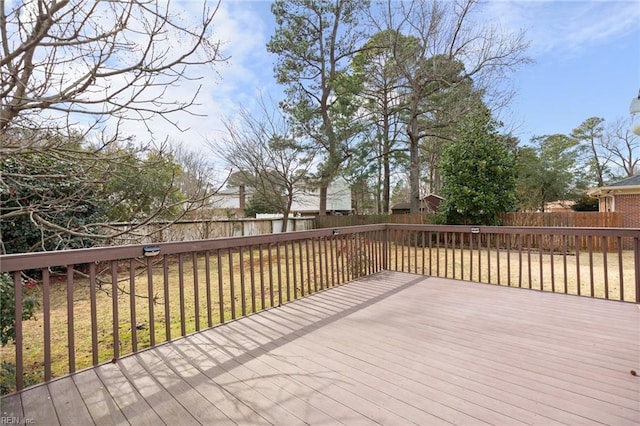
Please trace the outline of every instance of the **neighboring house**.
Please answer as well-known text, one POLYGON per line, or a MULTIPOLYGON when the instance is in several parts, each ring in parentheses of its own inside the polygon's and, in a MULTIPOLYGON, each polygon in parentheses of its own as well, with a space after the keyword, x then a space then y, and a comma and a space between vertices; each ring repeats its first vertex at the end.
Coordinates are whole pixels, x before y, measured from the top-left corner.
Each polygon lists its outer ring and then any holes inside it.
POLYGON ((588 191, 589 195, 599 198, 599 212, 618 212, 622 213, 623 219, 623 227, 640 228, 640 175, 636 175, 599 188, 593 188, 588 191))
POLYGON ((572 200, 556 200, 558 201, 549 202, 545 204, 544 211, 547 212, 552 213, 569 212, 573 212, 572 207, 576 202, 572 200))
MULTIPOLYGON (((351 191, 346 180, 340 177, 330 184, 327 190, 327 205, 326 203, 327 214, 349 214, 351 211, 351 191)), ((233 210, 240 214, 244 211, 245 197, 247 202, 254 193, 253 188, 231 187, 222 190, 212 197, 212 205, 217 209, 224 209, 233 210)), ((307 216, 317 215, 319 212, 319 190, 309 190, 299 192, 295 197, 291 209, 291 213, 307 216)))
MULTIPOLYGON (((419 214, 426 214, 433 213, 437 212, 440 204, 443 198, 439 196, 434 194, 430 194, 422 199, 420 203, 419 210, 419 214)), ((391 207, 392 214, 410 214, 410 202, 401 202, 403 203, 398 203, 391 207)))
MULTIPOLYGON (((335 214, 347 215, 351 213, 352 207, 352 194, 348 183, 343 177, 338 177, 327 187, 327 195, 326 210, 328 215, 335 214)), ((292 212, 306 216, 318 214, 320 201, 319 190, 312 190, 303 192, 297 195, 294 200, 291 209, 292 212)))

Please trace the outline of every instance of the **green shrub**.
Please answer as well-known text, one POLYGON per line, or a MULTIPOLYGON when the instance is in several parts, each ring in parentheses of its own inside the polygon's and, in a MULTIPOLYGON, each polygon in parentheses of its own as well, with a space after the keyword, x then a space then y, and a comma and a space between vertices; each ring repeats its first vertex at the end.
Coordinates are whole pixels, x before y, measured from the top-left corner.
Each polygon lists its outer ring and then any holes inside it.
MULTIPOLYGON (((4 346, 11 341, 15 341, 16 334, 15 327, 15 303, 14 284, 11 275, 3 272, 0 277, 0 345, 4 346)), ((38 300, 31 294, 31 289, 36 286, 36 282, 29 280, 22 280, 23 289, 22 310, 22 320, 28 320, 34 317, 34 311, 39 305, 38 300)))

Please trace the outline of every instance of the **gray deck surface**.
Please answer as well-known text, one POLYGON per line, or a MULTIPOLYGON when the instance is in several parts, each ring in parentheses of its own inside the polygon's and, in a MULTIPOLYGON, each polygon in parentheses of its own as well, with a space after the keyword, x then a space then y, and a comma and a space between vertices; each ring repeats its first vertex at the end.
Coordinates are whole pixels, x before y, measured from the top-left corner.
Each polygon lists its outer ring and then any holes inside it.
POLYGON ((394 272, 382 273, 146 351, 2 399, 3 416, 17 416, 41 425, 129 424, 206 425, 245 424, 284 425, 437 424, 640 425, 640 377, 631 376, 630 370, 640 370, 640 310, 637 305, 448 280, 394 272))

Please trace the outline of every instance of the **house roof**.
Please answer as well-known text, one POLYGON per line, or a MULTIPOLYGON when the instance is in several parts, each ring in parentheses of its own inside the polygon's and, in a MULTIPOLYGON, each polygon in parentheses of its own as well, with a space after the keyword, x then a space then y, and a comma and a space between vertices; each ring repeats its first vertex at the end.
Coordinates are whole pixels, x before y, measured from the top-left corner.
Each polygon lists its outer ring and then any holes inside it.
POLYGON ((635 194, 640 193, 640 175, 636 175, 629 177, 602 187, 594 188, 587 191, 588 195, 599 197, 597 196, 620 194, 635 194))
POLYGON ((614 183, 605 186, 605 188, 607 187, 611 187, 632 186, 640 186, 640 175, 636 175, 629 177, 614 183))
MULTIPOLYGON (((433 210, 437 210, 438 206, 443 199, 443 198, 435 194, 431 194, 421 199, 421 208, 429 207, 433 210)), ((392 206, 390 210, 410 210, 410 202, 401 202, 392 206)))

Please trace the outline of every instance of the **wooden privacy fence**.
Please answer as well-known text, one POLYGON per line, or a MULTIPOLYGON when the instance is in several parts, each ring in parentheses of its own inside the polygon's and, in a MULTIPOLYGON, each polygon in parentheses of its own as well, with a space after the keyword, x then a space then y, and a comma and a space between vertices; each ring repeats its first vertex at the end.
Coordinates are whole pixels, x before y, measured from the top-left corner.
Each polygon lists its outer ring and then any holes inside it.
MULTIPOLYGON (((606 213, 594 212, 528 213, 524 211, 514 213, 507 213, 502 216, 502 225, 513 227, 576 227, 581 228, 622 227, 623 219, 622 214, 618 212, 610 212, 606 213)), ((434 224, 436 215, 432 214, 400 214, 396 215, 364 215, 342 216, 321 216, 316 219, 316 228, 328 228, 383 223, 412 224, 434 224)), ((557 248, 564 243, 559 236, 533 234, 529 237, 531 246, 543 250, 548 250, 553 244, 557 248)), ((572 239, 570 246, 571 250, 575 247, 585 250, 591 245, 591 249, 601 251, 602 239, 589 239, 587 233, 582 236, 572 239)), ((607 240, 608 250, 616 250, 618 242, 614 240, 607 240)), ((630 241, 625 240, 623 249, 632 249, 630 241)))
POLYGON ((517 212, 515 213, 505 213, 502 217, 502 225, 507 226, 528 226, 551 227, 579 227, 583 228, 598 227, 623 227, 623 217, 621 212, 567 212, 539 213, 517 212))
POLYGON ((596 228, 482 227, 392 224, 377 224, 265 235, 25 254, 0 255, 0 272, 13 283, 4 289, 3 300, 14 301, 15 342, 3 348, 3 377, 15 377, 14 383, 2 385, 5 391, 16 390, 110 360, 262 310, 277 307, 292 300, 385 270, 408 272, 454 279, 640 303, 640 229, 596 228), (39 307, 34 320, 23 320, 23 299, 37 300, 39 307), (615 242, 616 250, 609 250, 610 242, 615 242), (541 250, 540 241, 549 241, 541 250), (594 250, 599 240, 601 251, 594 250))

